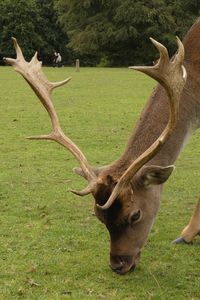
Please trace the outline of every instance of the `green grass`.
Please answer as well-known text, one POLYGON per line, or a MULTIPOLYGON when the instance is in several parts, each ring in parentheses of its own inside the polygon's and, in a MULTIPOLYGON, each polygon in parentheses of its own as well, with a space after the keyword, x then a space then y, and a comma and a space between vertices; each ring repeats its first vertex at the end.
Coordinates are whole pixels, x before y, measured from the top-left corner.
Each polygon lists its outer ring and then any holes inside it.
MULTIPOLYGON (((50 133, 50 124, 46 112, 24 80, 9 67, 0 67, 0 92, 1 147, 0 158, 1 163, 0 180, 0 299, 109 299, 113 300, 130 299, 200 299, 199 285, 200 275, 199 269, 200 259, 200 238, 191 246, 172 246, 170 241, 176 238, 189 219, 198 196, 200 183, 200 136, 198 131, 182 153, 176 164, 177 168, 166 185, 159 214, 143 253, 140 264, 136 271, 123 276, 116 275, 108 268, 109 256, 109 238, 106 230, 93 215, 94 202, 91 196, 80 198, 68 192, 68 188, 80 188, 85 186, 85 182, 72 173, 72 168, 78 164, 66 150, 55 143, 44 141, 30 141, 23 138, 29 135, 50 133)), ((54 102, 60 118, 63 129, 79 146, 93 165, 104 165, 116 159, 122 151, 129 135, 155 83, 143 75, 127 69, 116 69, 86 68, 77 73, 71 68, 44 68, 49 80, 56 81, 72 76, 72 81, 65 87, 58 89, 54 92, 54 102)))

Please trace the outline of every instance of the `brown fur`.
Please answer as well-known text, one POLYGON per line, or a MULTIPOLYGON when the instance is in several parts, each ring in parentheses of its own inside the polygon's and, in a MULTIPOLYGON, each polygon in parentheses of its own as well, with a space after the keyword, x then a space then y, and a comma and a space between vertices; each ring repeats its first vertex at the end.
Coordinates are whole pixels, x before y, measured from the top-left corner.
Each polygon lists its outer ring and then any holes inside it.
MULTIPOLYGON (((185 49, 185 58, 184 63, 188 75, 186 84, 182 93, 180 104, 180 113, 178 122, 173 133, 158 154, 141 169, 134 177, 129 187, 122 191, 112 206, 104 212, 95 206, 95 210, 97 217, 105 224, 109 231, 111 243, 111 256, 110 261, 112 269, 120 274, 124 274, 138 263, 141 249, 146 241, 152 225, 154 221, 159 207, 161 194, 164 181, 167 180, 170 174, 160 181, 160 175, 157 171, 157 178, 153 180, 156 172, 150 175, 147 167, 152 165, 164 167, 171 165, 175 162, 186 141, 191 135, 200 125, 200 23, 200 19, 198 19, 186 36, 183 42, 185 49), (130 222, 130 215, 139 210, 141 211, 141 215, 140 219, 132 224, 130 222)), ((146 150, 158 137, 166 126, 169 115, 169 106, 166 93, 162 86, 158 85, 153 92, 137 124, 135 129, 128 142, 124 152, 120 158, 108 167, 102 169, 98 177, 102 183, 97 186, 94 196, 98 204, 103 205, 109 197, 117 181, 133 160, 146 150)), ((183 234, 187 241, 193 239, 200 230, 200 205, 198 205, 196 211, 192 220, 184 231, 183 234)))

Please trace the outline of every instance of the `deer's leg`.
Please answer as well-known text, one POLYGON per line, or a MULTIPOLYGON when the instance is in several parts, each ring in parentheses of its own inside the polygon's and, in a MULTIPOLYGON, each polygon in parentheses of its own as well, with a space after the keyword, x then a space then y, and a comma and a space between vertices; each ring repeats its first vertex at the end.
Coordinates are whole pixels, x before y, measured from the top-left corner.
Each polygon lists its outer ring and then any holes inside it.
POLYGON ((180 237, 173 241, 173 243, 177 244, 178 243, 183 243, 183 242, 187 243, 191 243, 197 235, 200 235, 200 198, 199 198, 196 206, 193 213, 191 218, 188 224, 183 230, 180 237))

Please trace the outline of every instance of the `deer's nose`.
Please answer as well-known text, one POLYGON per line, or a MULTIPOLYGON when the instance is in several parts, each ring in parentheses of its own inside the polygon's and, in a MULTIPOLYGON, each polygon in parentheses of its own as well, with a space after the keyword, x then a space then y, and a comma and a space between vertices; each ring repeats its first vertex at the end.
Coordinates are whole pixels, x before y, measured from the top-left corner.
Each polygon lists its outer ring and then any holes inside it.
POLYGON ((135 264, 131 263, 133 262, 133 257, 131 256, 122 256, 114 255, 110 254, 110 266, 113 271, 119 274, 124 274, 130 270, 130 269, 134 270, 135 268, 135 264))
POLYGON ((122 260, 118 260, 118 262, 113 262, 115 263, 111 262, 110 265, 110 266, 113 271, 118 273, 119 272, 123 269, 124 263, 122 260))

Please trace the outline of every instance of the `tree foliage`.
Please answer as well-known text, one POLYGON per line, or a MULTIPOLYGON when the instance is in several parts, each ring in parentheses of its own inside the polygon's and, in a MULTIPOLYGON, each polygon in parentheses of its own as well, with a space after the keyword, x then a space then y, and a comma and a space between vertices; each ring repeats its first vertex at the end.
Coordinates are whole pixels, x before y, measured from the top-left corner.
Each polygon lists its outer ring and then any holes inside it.
POLYGON ((182 38, 198 16, 200 12, 200 4, 199 0, 133 0, 42 0, 0 0, 0 56, 13 56, 14 54, 12 43, 10 41, 11 36, 16 36, 24 50, 26 56, 29 57, 33 54, 33 50, 37 50, 41 59, 46 63, 50 63, 52 60, 53 51, 60 51, 66 63, 70 63, 76 58, 81 58, 81 64, 90 65, 115 66, 143 63, 151 64, 156 55, 156 51, 149 41, 149 37, 151 36, 165 44, 171 52, 175 50, 175 40, 174 36, 177 35, 182 38))
POLYGON ((56 0, 57 8, 59 12, 59 20, 70 39, 69 45, 81 56, 86 54, 94 59, 95 63, 102 62, 114 65, 124 65, 132 63, 151 63, 155 53, 148 39, 151 36, 166 44, 169 49, 173 51, 174 45, 174 36, 177 34, 182 37, 200 13, 200 6, 199 1, 179 0, 174 1, 170 0, 112 0, 108 1, 104 0, 56 0))
POLYGON ((19 43, 22 47, 27 58, 30 58, 37 49, 40 58, 46 63, 49 63, 52 59, 54 50, 66 53, 67 35, 63 33, 57 21, 57 13, 55 9, 53 0, 0 0, 0 56, 14 56, 15 54, 11 40, 12 36, 16 37, 19 43))
POLYGON ((0 48, 0 52, 4 54, 13 55, 14 53, 13 47, 10 42, 11 37, 14 36, 19 39, 19 41, 23 46, 26 50, 26 54, 30 55, 33 49, 35 49, 35 43, 40 43, 40 37, 35 31, 35 23, 38 22, 39 16, 38 10, 34 2, 29 0, 30 1, 22 0, 4 0, 0 2, 0 10, 1 14, 0 23, 0 35, 1 39, 0 48))

